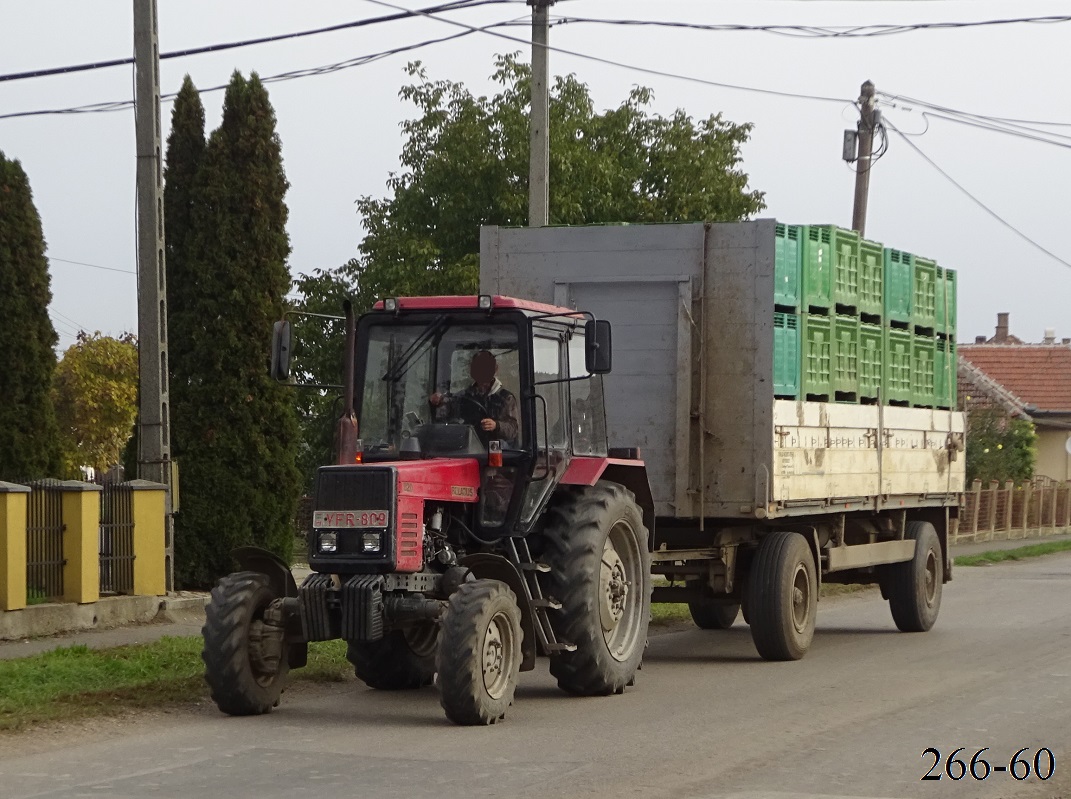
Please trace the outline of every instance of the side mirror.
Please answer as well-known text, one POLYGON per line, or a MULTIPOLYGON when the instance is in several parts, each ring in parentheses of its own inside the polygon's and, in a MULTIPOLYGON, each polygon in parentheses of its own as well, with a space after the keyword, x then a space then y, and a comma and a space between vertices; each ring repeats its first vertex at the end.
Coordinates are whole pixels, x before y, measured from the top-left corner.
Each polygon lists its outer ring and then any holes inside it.
POLYGON ((610 372, 612 365, 611 326, 608 320, 592 320, 585 323, 585 365, 588 372, 592 374, 606 374, 610 372))
POLYGON ((290 372, 291 330, 289 321, 283 320, 274 323, 273 329, 270 374, 273 379, 280 381, 289 380, 290 372))

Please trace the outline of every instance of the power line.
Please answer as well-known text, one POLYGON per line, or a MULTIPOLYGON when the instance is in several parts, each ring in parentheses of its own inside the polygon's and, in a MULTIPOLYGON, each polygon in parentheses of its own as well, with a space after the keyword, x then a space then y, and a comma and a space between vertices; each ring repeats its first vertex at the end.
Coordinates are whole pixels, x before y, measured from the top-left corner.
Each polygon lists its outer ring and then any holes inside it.
POLYGON ((743 24, 711 24, 653 20, 619 19, 576 17, 557 17, 551 23, 557 26, 580 23, 618 26, 661 27, 713 32, 761 32, 797 38, 865 38, 894 35, 926 30, 956 29, 1017 24, 1053 24, 1071 22, 1071 16, 1045 16, 987 20, 900 24, 879 24, 848 26, 767 25, 743 24))
MULTIPOLYGON (((853 102, 848 99, 775 90, 713 81, 693 76, 679 74, 620 62, 555 46, 547 46, 549 51, 571 56, 594 62, 626 69, 641 73, 670 78, 715 87, 783 97, 840 103, 853 102)), ((481 29, 453 20, 441 18, 427 12, 417 12, 427 17, 443 23, 467 29, 473 32, 480 32, 518 44, 529 46, 532 41, 501 33, 487 28, 481 29)), ((365 0, 368 2, 397 10, 405 8, 383 0, 365 0)))
POLYGON ((129 270, 83 262, 48 256, 49 261, 53 261, 62 263, 83 266, 108 271, 129 274, 136 274, 135 270, 129 270))
POLYGON ((921 106, 934 110, 963 115, 977 119, 1009 124, 1016 126, 1069 127, 1071 127, 1071 122, 1032 120, 1012 118, 962 111, 938 104, 912 97, 884 92, 878 92, 880 96, 890 101, 900 101, 914 105, 921 106))
POLYGON ((890 122, 886 121, 886 125, 901 137, 912 149, 941 175, 990 216, 1030 245, 1062 265, 1071 268, 1071 263, 1065 260, 1043 246, 1006 220, 980 200, 944 170, 925 153, 906 135, 890 122))
MULTIPOLYGON (((288 40, 361 27, 420 16, 421 10, 407 10, 399 13, 349 22, 315 29, 184 49, 160 54, 159 59, 163 60, 222 51, 254 45, 288 40)), ((134 64, 134 57, 93 62, 0 75, 0 82, 11 81, 62 74, 68 74, 134 64)), ((452 2, 430 7, 422 11, 430 13, 440 13, 489 5, 521 2, 521 0, 456 0, 452 2)))
MULTIPOLYGON (((401 53, 440 43, 458 39, 489 28, 509 24, 508 22, 501 22, 447 36, 398 47, 332 64, 316 67, 291 71, 261 78, 262 83, 266 84, 331 73, 354 67, 361 66, 401 53)), ((46 109, 0 114, 0 120, 27 117, 55 115, 70 115, 114 112, 131 108, 135 103, 131 100, 96 103, 59 109, 46 109)), ((222 84, 211 87, 197 90, 202 94, 225 90, 228 85, 222 84)), ((161 102, 172 101, 178 93, 161 95, 161 102)))

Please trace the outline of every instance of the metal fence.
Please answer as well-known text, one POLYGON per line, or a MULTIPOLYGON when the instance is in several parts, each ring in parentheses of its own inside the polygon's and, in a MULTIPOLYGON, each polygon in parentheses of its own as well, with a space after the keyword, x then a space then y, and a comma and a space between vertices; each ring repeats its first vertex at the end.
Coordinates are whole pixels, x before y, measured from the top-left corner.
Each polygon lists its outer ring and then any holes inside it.
POLYGON ((24 482, 31 490, 27 505, 27 600, 34 603, 62 599, 64 594, 63 567, 66 561, 63 548, 63 535, 64 529, 61 482, 57 480, 45 479, 24 482))
POLYGON ((133 491, 130 485, 105 483, 100 494, 100 595, 115 594, 132 594, 134 587, 134 548, 133 491))
POLYGON ((957 541, 984 541, 1000 539, 1011 539, 1060 532, 1071 532, 1071 484, 1055 482, 1046 478, 1040 478, 1032 482, 1017 486, 1010 482, 1005 483, 991 482, 987 487, 977 480, 966 494, 964 505, 961 509, 957 541))

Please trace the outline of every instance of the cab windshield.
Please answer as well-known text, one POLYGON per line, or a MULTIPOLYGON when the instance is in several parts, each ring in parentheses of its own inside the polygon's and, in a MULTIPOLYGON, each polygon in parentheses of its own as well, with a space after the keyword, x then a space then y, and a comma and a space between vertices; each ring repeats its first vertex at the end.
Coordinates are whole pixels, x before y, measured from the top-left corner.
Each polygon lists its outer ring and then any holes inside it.
POLYGON ((364 337, 367 353, 359 421, 365 452, 398 452, 406 439, 428 431, 428 425, 454 425, 467 437, 470 429, 474 441, 499 440, 506 449, 522 447, 519 382, 518 331, 513 324, 462 323, 444 315, 414 324, 371 324, 364 337))

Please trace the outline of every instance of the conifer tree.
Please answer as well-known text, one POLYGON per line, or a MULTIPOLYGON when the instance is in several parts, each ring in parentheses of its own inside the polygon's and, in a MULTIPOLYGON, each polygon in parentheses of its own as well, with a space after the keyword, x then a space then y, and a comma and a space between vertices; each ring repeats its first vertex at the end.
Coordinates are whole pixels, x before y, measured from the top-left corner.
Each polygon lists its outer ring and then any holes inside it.
POLYGON ((51 292, 42 227, 27 176, 18 160, 9 160, 0 151, 0 316, 9 339, 0 351, 0 480, 30 479, 58 475, 59 461, 58 429, 51 400, 51 386, 56 363, 55 347, 58 339, 48 314, 51 292))
MULTIPOLYGON (((235 72, 225 94, 222 125, 209 137, 193 188, 186 236, 188 307, 182 309, 192 322, 177 350, 190 366, 178 392, 173 382, 173 420, 182 474, 182 506, 176 517, 176 572, 179 585, 204 588, 232 569, 230 550, 251 543, 289 559, 293 540, 293 522, 300 477, 294 461, 298 434, 292 394, 268 376, 272 322, 281 317, 284 297, 289 288, 286 188, 275 116, 266 91, 255 72, 248 81, 235 72)), ((180 377, 185 373, 173 362, 173 373, 180 377)))

